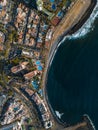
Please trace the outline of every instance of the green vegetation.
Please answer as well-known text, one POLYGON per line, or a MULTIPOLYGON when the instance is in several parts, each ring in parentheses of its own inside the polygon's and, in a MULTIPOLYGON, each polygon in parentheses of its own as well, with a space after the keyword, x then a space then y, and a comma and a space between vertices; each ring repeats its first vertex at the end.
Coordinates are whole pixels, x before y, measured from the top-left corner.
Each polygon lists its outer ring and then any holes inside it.
POLYGON ((24 125, 22 125, 22 130, 26 130, 26 129, 24 125))
POLYGON ((29 118, 25 121, 29 124, 31 124, 32 120, 33 119, 29 118))
POLYGON ((35 130, 34 127, 30 127, 29 130, 35 130))
POLYGON ((8 31, 4 28, 4 24, 0 23, 0 31, 1 31, 6 34, 7 32, 8 31))
POLYGON ((13 91, 11 90, 8 91, 8 96, 12 96, 13 95, 13 91))

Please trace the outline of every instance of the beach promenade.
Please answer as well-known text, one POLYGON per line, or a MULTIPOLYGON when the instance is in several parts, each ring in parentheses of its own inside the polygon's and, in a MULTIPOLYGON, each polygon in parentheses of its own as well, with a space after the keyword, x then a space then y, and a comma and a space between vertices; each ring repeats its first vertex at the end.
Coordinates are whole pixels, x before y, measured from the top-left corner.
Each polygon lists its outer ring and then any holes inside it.
POLYGON ((55 41, 62 35, 66 32, 69 32, 72 28, 73 27, 76 25, 85 13, 89 7, 91 3, 91 0, 76 0, 76 1, 72 7, 70 8, 68 12, 57 27, 56 27, 54 32, 53 35, 51 42, 52 45, 54 42, 55 41))
MULTIPOLYGON (((82 19, 84 15, 86 20, 87 20, 87 16, 85 15, 89 14, 89 16, 91 12, 87 12, 90 7, 91 9, 92 1, 94 2, 96 1, 90 0, 76 0, 74 4, 70 8, 65 16, 59 24, 54 30, 53 34, 50 45, 51 44, 49 52, 46 57, 46 66, 44 72, 42 85, 44 89, 44 97, 45 95, 44 99, 46 102, 48 107, 49 107, 51 115, 53 116, 55 124, 56 124, 56 127, 53 128, 53 130, 76 130, 80 127, 84 127, 84 128, 83 130, 87 130, 86 129, 84 129, 88 127, 86 127, 86 122, 84 122, 72 127, 62 128, 63 124, 63 123, 60 122, 54 113, 52 109, 50 104, 49 103, 47 93, 47 80, 48 74, 51 64, 51 63, 58 48, 59 43, 61 42, 64 37, 64 36, 68 35, 71 30, 72 30, 74 26, 76 26, 79 22, 80 20, 82 23, 82 19)), ((92 9, 92 11, 94 7, 93 5, 92 9)))
POLYGON ((84 0, 86 1, 82 0, 76 0, 76 1, 72 7, 70 8, 68 12, 57 27, 55 28, 52 39, 51 38, 51 43, 50 50, 48 58, 48 66, 50 62, 54 52, 57 48, 58 44, 63 38, 63 37, 67 35, 74 26, 78 24, 78 23, 82 18, 85 13, 88 13, 86 12, 90 6, 92 1, 90 0, 84 0))

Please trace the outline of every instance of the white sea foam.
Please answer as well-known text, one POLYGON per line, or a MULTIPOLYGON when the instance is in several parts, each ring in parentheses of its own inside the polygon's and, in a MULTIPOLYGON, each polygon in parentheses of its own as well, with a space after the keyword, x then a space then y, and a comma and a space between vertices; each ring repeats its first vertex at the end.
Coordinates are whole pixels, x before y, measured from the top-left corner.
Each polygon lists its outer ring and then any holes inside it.
POLYGON ((59 111, 55 111, 56 114, 59 119, 61 119, 62 115, 64 115, 64 113, 60 113, 59 111))
POLYGON ((97 1, 96 5, 93 11, 88 19, 80 29, 76 32, 70 36, 70 35, 65 36, 62 40, 58 45, 58 48, 61 44, 62 43, 66 40, 69 39, 75 39, 83 37, 87 34, 94 29, 94 23, 96 19, 97 17, 98 19, 98 0, 97 1))
MULTIPOLYGON (((69 39, 69 40, 72 39, 77 39, 83 37, 88 34, 88 33, 94 29, 94 23, 96 19, 97 17, 98 19, 98 0, 97 1, 96 5, 89 18, 88 19, 80 29, 76 32, 74 34, 65 36, 60 43, 59 43, 55 52, 55 54, 61 44, 66 40, 69 39)), ((54 56, 54 54, 51 61, 51 63, 52 63, 54 56)), ((50 65, 51 67, 51 64, 50 65)))
MULTIPOLYGON (((94 22, 96 19, 97 17, 98 19, 98 0, 97 1, 97 3, 92 13, 89 18, 81 28, 75 33, 70 36, 70 35, 65 36, 60 43, 59 43, 57 48, 55 51, 56 54, 56 52, 57 50, 58 49, 62 42, 63 43, 65 40, 70 39, 75 39, 83 37, 87 34, 94 29, 94 22)), ((96 129, 93 123, 90 118, 86 113, 84 116, 87 116, 90 121, 91 124, 94 129, 95 130, 96 130, 96 129)), ((61 117, 64 113, 61 115, 60 114, 58 111, 55 111, 56 114, 60 119, 61 117)), ((53 57, 52 58, 51 63, 52 63, 54 57, 55 54, 54 53, 53 57)), ((51 64, 49 65, 51 66, 51 64)))
POLYGON ((81 28, 75 33, 70 36, 69 39, 75 39, 80 38, 84 36, 88 33, 94 29, 94 22, 97 17, 98 19, 98 0, 97 1, 97 3, 92 13, 89 18, 81 28))
POLYGON ((82 116, 85 116, 89 119, 90 123, 94 130, 96 130, 96 129, 93 122, 89 116, 90 115, 85 114, 82 116))

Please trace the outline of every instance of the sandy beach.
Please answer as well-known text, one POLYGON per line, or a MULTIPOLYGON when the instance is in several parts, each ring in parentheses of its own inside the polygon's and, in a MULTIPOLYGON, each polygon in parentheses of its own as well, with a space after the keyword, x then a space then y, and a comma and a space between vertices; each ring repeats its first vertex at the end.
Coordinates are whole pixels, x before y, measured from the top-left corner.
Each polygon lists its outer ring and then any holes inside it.
POLYGON ((86 1, 82 0, 77 0, 74 5, 73 5, 71 9, 69 9, 68 13, 66 15, 62 20, 58 26, 56 28, 53 34, 52 41, 51 39, 51 44, 55 43, 53 42, 55 41, 59 38, 58 37, 62 36, 65 32, 67 33, 68 32, 76 25, 85 13, 90 6, 91 2, 91 0, 84 0, 86 1))
POLYGON ((96 1, 94 0, 85 0, 85 3, 84 0, 76 0, 76 3, 73 5, 65 16, 60 23, 54 30, 53 36, 51 40, 49 53, 48 54, 46 59, 47 63, 46 68, 49 68, 51 61, 51 60, 54 56, 55 54, 56 49, 57 51, 58 44, 62 41, 63 37, 69 34, 71 34, 77 31, 86 21, 89 17, 92 12, 93 8, 95 7, 96 1))
POLYGON ((59 43, 63 38, 65 36, 70 33, 73 33, 77 31, 80 27, 80 25, 82 26, 89 17, 96 4, 96 1, 94 0, 76 0, 76 2, 74 4, 69 10, 58 26, 56 27, 54 32, 53 35, 51 42, 50 50, 48 54, 47 53, 46 62, 46 66, 44 72, 43 78, 43 82, 42 85, 44 89, 44 93, 45 97, 44 98, 46 102, 48 107, 49 107, 51 114, 54 117, 52 117, 54 120, 56 127, 53 128, 53 130, 75 130, 79 127, 84 127, 84 130, 85 130, 87 123, 85 122, 78 124, 78 125, 66 128, 61 128, 64 127, 64 123, 61 122, 57 117, 53 111, 50 104, 48 100, 47 91, 47 79, 49 70, 51 65, 51 61, 55 54, 55 52, 57 49, 59 43))

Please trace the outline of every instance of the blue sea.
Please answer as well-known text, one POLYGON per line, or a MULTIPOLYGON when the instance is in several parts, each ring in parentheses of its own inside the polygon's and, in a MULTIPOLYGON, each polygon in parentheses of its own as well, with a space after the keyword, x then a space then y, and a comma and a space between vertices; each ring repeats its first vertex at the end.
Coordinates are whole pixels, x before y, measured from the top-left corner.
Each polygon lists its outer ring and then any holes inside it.
MULTIPOLYGON (((84 114, 88 115, 92 121, 96 129, 98 129, 98 18, 91 17, 89 21, 84 26, 86 27, 82 27, 79 32, 78 32, 72 36, 64 39, 62 43, 59 47, 51 65, 51 67, 48 76, 47 87, 48 97, 50 104, 54 111, 59 111, 60 113, 64 113, 61 119, 68 124, 75 124, 81 121, 84 114), (94 21, 91 23, 92 19, 94 21)), ((95 13, 94 16, 96 15, 97 16, 95 13)), ((98 9, 97 12, 98 14, 98 9)))

